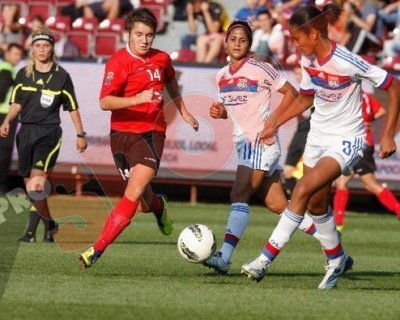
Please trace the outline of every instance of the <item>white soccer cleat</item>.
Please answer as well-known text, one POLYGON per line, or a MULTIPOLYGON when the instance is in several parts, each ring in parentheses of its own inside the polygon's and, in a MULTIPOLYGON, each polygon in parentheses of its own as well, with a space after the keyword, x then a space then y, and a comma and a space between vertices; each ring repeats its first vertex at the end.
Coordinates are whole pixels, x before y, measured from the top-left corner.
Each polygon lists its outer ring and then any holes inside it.
POLYGON ((241 273, 246 274, 249 278, 257 281, 257 282, 261 281, 264 277, 271 264, 272 263, 268 260, 260 259, 258 256, 256 259, 250 262, 243 265, 242 265, 241 269, 241 273))
POLYGON ((222 254, 219 250, 218 252, 214 254, 211 258, 204 262, 203 261, 203 265, 207 266, 214 269, 219 273, 222 274, 226 274, 230 268, 231 262, 225 262, 222 257, 222 254))
POLYGON ((322 289, 330 289, 334 288, 342 275, 348 270, 352 269, 353 263, 353 259, 349 256, 344 255, 342 260, 338 266, 332 266, 329 264, 329 260, 328 259, 328 263, 325 268, 326 268, 326 273, 322 281, 317 288, 322 289))

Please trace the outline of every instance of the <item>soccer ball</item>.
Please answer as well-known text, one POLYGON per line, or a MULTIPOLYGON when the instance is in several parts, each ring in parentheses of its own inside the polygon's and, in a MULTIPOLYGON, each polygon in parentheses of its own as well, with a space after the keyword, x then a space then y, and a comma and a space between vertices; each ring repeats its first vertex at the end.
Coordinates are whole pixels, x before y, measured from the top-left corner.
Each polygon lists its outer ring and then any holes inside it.
POLYGON ((195 224, 187 227, 180 233, 177 244, 180 255, 185 259, 190 262, 195 263, 200 263, 209 259, 214 253, 216 249, 216 239, 212 230, 208 227, 204 225, 200 224, 195 224))

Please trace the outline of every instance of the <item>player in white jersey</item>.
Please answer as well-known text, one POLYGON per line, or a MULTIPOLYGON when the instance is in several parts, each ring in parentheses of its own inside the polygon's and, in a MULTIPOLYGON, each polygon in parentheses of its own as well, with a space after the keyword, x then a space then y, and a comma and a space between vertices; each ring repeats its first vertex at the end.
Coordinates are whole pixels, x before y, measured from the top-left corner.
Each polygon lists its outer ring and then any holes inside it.
POLYGON ((344 253, 329 203, 329 198, 332 182, 343 173, 348 172, 362 155, 366 144, 361 107, 361 81, 365 81, 379 88, 388 90, 389 96, 388 116, 383 132, 380 148, 380 156, 385 159, 396 151, 394 136, 399 113, 400 87, 397 81, 387 72, 369 64, 357 56, 331 42, 327 35, 327 18, 316 7, 304 6, 293 14, 289 22, 290 26, 289 31, 297 48, 302 54, 301 64, 303 69, 303 77, 300 87, 300 94, 288 108, 278 107, 267 120, 260 139, 267 142, 274 137, 279 126, 314 105, 315 110, 311 118, 311 129, 308 137, 304 155, 304 175, 295 188, 290 202, 260 256, 254 260, 242 266, 242 271, 252 278, 261 280, 275 258, 287 243, 301 221, 307 209, 311 214, 328 262, 325 276, 317 288, 328 289, 335 287, 342 274, 352 267, 354 261, 344 253))
MULTIPOLYGON (((279 160, 281 153, 278 138, 272 145, 267 146, 260 143, 260 134, 264 127, 265 120, 270 112, 270 105, 271 95, 277 91, 283 95, 281 106, 286 107, 297 97, 297 91, 288 83, 284 77, 269 64, 257 61, 247 56, 251 45, 251 30, 247 23, 240 21, 235 21, 229 27, 226 39, 228 53, 231 59, 231 63, 219 71, 216 77, 221 102, 213 104, 210 109, 210 116, 216 119, 230 117, 234 125, 234 139, 239 159, 235 182, 231 192, 231 209, 222 247, 205 265, 210 267, 221 273, 226 273, 230 266, 231 257, 235 248, 248 225, 249 215, 249 199, 256 191, 268 208, 272 211, 279 214, 283 212, 287 205, 287 200, 284 193, 280 178, 280 169, 279 160)), ((312 219, 308 217, 299 228, 309 234, 315 235, 315 229, 312 219)))

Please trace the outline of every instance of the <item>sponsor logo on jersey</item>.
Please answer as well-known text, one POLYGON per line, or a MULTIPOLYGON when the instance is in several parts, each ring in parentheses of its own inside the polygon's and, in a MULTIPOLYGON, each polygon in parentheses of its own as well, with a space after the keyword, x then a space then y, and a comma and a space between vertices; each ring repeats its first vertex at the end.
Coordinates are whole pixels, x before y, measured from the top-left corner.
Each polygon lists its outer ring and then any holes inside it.
POLYGON ((105 79, 104 84, 108 86, 109 84, 110 86, 112 79, 113 81, 114 73, 115 72, 108 72, 105 79))

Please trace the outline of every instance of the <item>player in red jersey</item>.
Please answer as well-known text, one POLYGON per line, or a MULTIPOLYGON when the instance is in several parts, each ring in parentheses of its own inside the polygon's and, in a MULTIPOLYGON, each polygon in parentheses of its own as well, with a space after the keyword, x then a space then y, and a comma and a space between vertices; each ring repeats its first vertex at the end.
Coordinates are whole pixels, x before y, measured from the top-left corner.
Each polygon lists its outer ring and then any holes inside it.
POLYGON ((398 218, 400 218, 400 204, 389 188, 383 187, 381 183, 379 183, 375 176, 376 166, 374 158, 374 148, 375 144, 370 123, 386 115, 386 111, 380 103, 372 96, 364 92, 362 95, 362 111, 364 123, 366 131, 366 140, 368 145, 361 160, 354 166, 353 171, 348 177, 343 175, 335 181, 336 189, 334 200, 334 213, 338 231, 343 231, 345 215, 349 197, 349 191, 347 187, 348 182, 352 179, 355 174, 358 174, 366 190, 374 194, 383 205, 389 210, 395 213, 398 218))
POLYGON ((100 236, 93 246, 79 256, 84 268, 89 267, 98 260, 108 245, 114 241, 118 236, 130 223, 137 210, 154 213, 160 230, 163 234, 168 235, 173 231, 172 222, 167 215, 166 200, 165 195, 155 195, 152 190, 150 184, 158 169, 164 145, 166 126, 164 117, 162 92, 165 86, 183 119, 197 131, 199 125, 197 121, 187 110, 180 96, 174 70, 169 57, 167 53, 151 48, 157 25, 157 20, 149 9, 141 7, 133 10, 127 18, 127 30, 129 34, 129 41, 126 47, 115 53, 107 63, 100 98, 101 109, 111 111, 111 150, 117 167, 127 184, 124 195, 109 215, 100 236))

